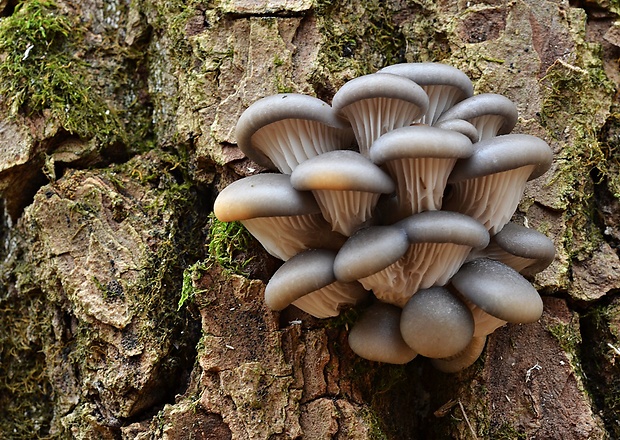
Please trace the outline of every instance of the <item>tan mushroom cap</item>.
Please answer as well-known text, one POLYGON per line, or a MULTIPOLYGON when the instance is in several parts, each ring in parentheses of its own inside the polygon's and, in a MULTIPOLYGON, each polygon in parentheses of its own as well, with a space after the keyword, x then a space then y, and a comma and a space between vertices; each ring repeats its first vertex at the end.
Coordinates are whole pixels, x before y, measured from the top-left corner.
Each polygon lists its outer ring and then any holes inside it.
POLYGON ((295 166, 308 158, 328 151, 349 147, 353 139, 353 135, 350 124, 336 113, 330 105, 315 97, 299 94, 277 94, 260 99, 247 108, 240 117, 237 123, 235 133, 238 146, 250 159, 262 166, 285 173, 290 173, 295 166))
POLYGON ((360 153, 368 158, 370 145, 381 135, 396 128, 407 126, 427 110, 428 104, 428 96, 421 87, 414 82, 401 76, 383 73, 375 73, 353 79, 342 86, 333 97, 332 104, 334 110, 347 117, 351 124, 357 140, 360 153))
POLYGON ((432 358, 446 358, 455 355, 465 349, 473 337, 474 323, 470 310, 465 304, 443 287, 433 287, 418 291, 407 303, 402 312, 400 326, 402 336, 405 342, 415 351, 421 355, 432 358))
POLYGON ((380 302, 376 302, 366 310, 357 322, 353 326, 349 334, 348 340, 350 348, 359 356, 368 360, 393 364, 404 364, 414 359, 418 354, 403 341, 400 331, 401 308, 380 302))
POLYGON ((543 308, 542 299, 534 287, 521 275, 516 271, 503 263, 485 258, 480 258, 464 264, 461 268, 451 279, 451 284, 463 297, 494 317, 512 323, 529 323, 537 321, 542 314, 543 308))
POLYGON ((458 102, 473 95, 473 86, 471 81, 467 75, 455 67, 446 64, 426 62, 424 63, 405 63, 388 66, 378 71, 381 73, 390 73, 403 76, 415 82, 421 86, 429 96, 429 106, 427 111, 423 117, 418 120, 422 123, 433 125, 441 114, 458 102))
POLYGON ((336 252, 324 249, 311 249, 300 253, 287 261, 276 271, 268 283, 265 290, 265 303, 273 310, 281 310, 291 304, 295 305, 313 316, 324 318, 338 315, 341 307, 348 304, 352 306, 367 297, 369 293, 358 283, 341 283, 336 280, 333 270, 333 264, 336 252))
POLYGON ((474 336, 471 341, 464 350, 453 356, 447 358, 435 359, 431 359, 431 363, 436 369, 445 373, 456 373, 465 369, 474 364, 483 352, 486 342, 487 336, 474 336))

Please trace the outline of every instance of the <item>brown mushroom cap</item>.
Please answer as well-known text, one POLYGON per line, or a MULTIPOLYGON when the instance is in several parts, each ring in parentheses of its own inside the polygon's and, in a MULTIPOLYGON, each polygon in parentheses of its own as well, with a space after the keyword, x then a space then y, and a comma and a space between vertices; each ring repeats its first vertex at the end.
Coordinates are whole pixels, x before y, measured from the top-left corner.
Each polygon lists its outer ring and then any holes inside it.
POLYGON ((321 293, 322 289, 332 286, 337 282, 333 270, 333 264, 336 252, 324 249, 311 249, 300 253, 283 264, 274 274, 265 288, 265 303, 273 310, 281 310, 291 304, 301 306, 297 301, 303 298, 307 300, 303 304, 309 307, 302 309, 313 315, 321 318, 338 315, 341 306, 345 304, 355 304, 365 298, 369 294, 359 283, 355 283, 343 289, 328 290, 327 295, 321 293))
POLYGON ((360 153, 367 157, 370 146, 381 135, 395 128, 406 126, 426 111, 428 104, 428 96, 421 87, 414 82, 400 76, 382 73, 376 73, 356 78, 343 85, 335 94, 332 101, 332 105, 335 110, 346 116, 351 123, 358 143, 360 153))
POLYGON ((447 109, 448 109, 458 102, 473 95, 473 86, 471 81, 467 75, 455 67, 446 64, 436 63, 403 63, 385 67, 378 72, 383 73, 389 73, 403 76, 415 82, 421 86, 429 96, 429 108, 421 122, 427 124, 434 124, 438 117, 447 109))
POLYGON ((350 124, 340 116, 328 104, 317 98, 300 94, 278 94, 263 98, 255 102, 243 112, 238 121, 235 132, 238 147, 253 161, 267 168, 288 173, 299 163, 308 158, 326 151, 348 147, 353 139, 350 124), (270 145, 257 145, 255 136, 259 132, 268 131, 268 135, 276 142, 264 142, 270 145), (301 120, 305 124, 295 124, 301 120))
POLYGON ((259 217, 269 217, 314 214, 320 213, 320 208, 311 194, 299 191, 293 188, 290 182, 290 176, 282 174, 259 174, 242 178, 234 182, 222 190, 215 200, 214 207, 214 213, 218 220, 225 222, 238 221, 259 217))
POLYGON ((512 101, 502 95, 490 93, 485 93, 470 97, 456 104, 441 115, 437 121, 440 122, 452 119, 462 119, 471 122, 477 129, 479 133, 479 139, 484 140, 499 135, 508 134, 515 127, 518 117, 517 109, 512 101))
POLYGON ((353 325, 348 338, 349 345, 354 352, 361 357, 368 360, 396 364, 403 364, 409 362, 418 354, 405 343, 400 333, 400 325, 401 311, 398 307, 380 302, 376 302, 366 310, 357 322, 353 325))
POLYGON ((484 258, 480 258, 464 264, 461 268, 451 279, 451 285, 464 297, 489 314, 510 323, 528 323, 537 321, 542 314, 543 304, 539 294, 525 278, 509 266, 497 261, 484 258))
POLYGON ((421 290, 411 297, 403 309, 401 317, 400 327, 403 340, 417 353, 427 357, 436 358, 444 358, 455 355, 465 349, 472 339, 474 328, 474 322, 470 310, 465 304, 443 287, 434 287, 421 290))

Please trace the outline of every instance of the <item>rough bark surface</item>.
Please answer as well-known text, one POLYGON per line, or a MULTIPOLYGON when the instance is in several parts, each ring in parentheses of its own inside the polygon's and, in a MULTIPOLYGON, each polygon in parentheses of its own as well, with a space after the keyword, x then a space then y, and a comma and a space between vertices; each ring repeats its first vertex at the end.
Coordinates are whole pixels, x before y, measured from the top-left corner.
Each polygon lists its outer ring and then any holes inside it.
POLYGON ((179 0, 0 1, 0 186, 4 214, 0 230, 0 438, 155 439, 474 439, 620 439, 620 257, 620 122, 617 93, 620 82, 620 6, 616 1, 594 0, 435 1, 179 0), (474 80, 476 93, 497 92, 516 102, 520 117, 515 131, 539 136, 551 144, 555 157, 551 172, 530 184, 515 216, 552 237, 558 251, 554 263, 532 281, 544 297, 544 315, 536 324, 505 326, 490 336, 480 361, 455 376, 438 373, 421 357, 402 367, 359 360, 347 346, 347 330, 359 315, 356 309, 330 320, 317 320, 292 307, 276 314, 263 305, 264 285, 279 264, 241 229, 227 228, 209 216, 216 193, 235 179, 261 171, 235 147, 234 127, 241 112, 258 98, 284 91, 314 95, 328 101, 345 81, 400 61, 442 61, 460 68, 474 80))

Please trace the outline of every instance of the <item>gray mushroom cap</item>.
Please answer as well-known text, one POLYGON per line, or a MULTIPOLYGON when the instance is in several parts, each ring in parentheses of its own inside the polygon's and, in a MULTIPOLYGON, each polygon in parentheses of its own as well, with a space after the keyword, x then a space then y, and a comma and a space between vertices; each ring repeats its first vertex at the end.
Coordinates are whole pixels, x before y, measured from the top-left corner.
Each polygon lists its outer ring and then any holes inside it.
POLYGON ((416 105, 419 109, 417 114, 412 115, 412 120, 425 111, 428 106, 428 97, 422 88, 414 82, 401 76, 383 73, 375 73, 355 78, 347 82, 337 91, 332 100, 332 106, 334 110, 340 111, 347 106, 364 99, 381 98, 392 98, 410 102, 416 105))
POLYGON ((500 135, 510 133, 516 124, 518 117, 518 112, 514 103, 503 95, 491 93, 485 93, 472 96, 456 104, 445 112, 438 118, 437 122, 440 122, 453 119, 461 119, 471 121, 479 117, 494 115, 501 119, 501 123, 495 134, 500 135))
POLYGON ((418 291, 407 303, 402 311, 400 327, 403 340, 417 353, 430 358, 444 358, 455 355, 465 349, 472 339, 474 330, 474 320, 468 307, 459 299, 443 287, 434 287, 418 291))
POLYGON ((359 153, 347 150, 335 150, 311 158, 297 166, 291 175, 291 183, 294 188, 301 191, 318 190, 360 191, 374 193, 390 193, 394 191, 395 186, 391 178, 375 164, 359 153))
POLYGON ((232 183, 221 191, 214 204, 214 212, 218 220, 225 222, 238 221, 260 217, 269 217, 314 214, 320 213, 320 208, 311 194, 295 190, 290 183, 290 176, 282 174, 259 174, 243 178, 232 183))
POLYGON ((360 279, 376 273, 382 270, 398 260, 405 254, 409 246, 407 235, 403 229, 392 226, 372 226, 359 230, 348 239, 339 251, 334 262, 334 269, 337 279, 346 282, 360 279))
MULTIPOLYGON (((343 118, 328 104, 317 98, 301 94, 276 94, 258 100, 248 107, 241 115, 236 125, 235 134, 238 146, 248 158, 265 167, 274 170, 278 168, 274 163, 272 159, 254 145, 251 137, 260 130, 274 123, 286 120, 297 119, 311 121, 338 130, 351 133, 350 124, 343 118)), ((345 148, 349 145, 330 145, 330 149, 345 148)))
POLYGON ((487 246, 489 242, 489 234, 485 227, 477 221, 466 215, 454 212, 446 211, 428 211, 415 214, 393 225, 404 230, 410 243, 450 243, 468 246, 475 249, 481 249, 487 246))
MULTIPOLYGON (((273 310, 281 310, 301 299, 318 293, 322 290, 336 284, 345 285, 336 280, 333 270, 333 264, 336 252, 331 250, 323 249, 309 249, 298 254, 283 264, 274 274, 265 288, 265 303, 273 310)), ((310 310, 303 309, 318 317, 337 316, 340 304, 355 304, 369 294, 359 283, 348 283, 340 290, 336 285, 336 291, 327 292, 327 295, 315 295, 313 299, 323 304, 314 307, 310 301, 305 303, 310 310), (312 309, 321 310, 329 309, 327 313, 318 314, 312 313, 312 309)))
POLYGON ((453 131, 458 132, 468 137, 473 144, 479 140, 479 136, 476 127, 469 122, 465 120, 461 119, 451 119, 449 120, 445 120, 434 124, 435 127, 453 131))
POLYGON ((409 362, 418 354, 405 343, 400 333, 400 327, 401 309, 395 306, 379 302, 376 302, 364 312, 358 321, 353 325, 348 338, 349 345, 354 352, 361 357, 368 360, 396 364, 403 364, 409 362))
POLYGON ((376 164, 381 165, 388 161, 406 158, 465 158, 470 156, 473 152, 471 140, 463 134, 456 132, 426 125, 414 125, 395 129, 381 136, 374 142, 370 151, 371 160, 376 164))
POLYGON ((448 180, 451 183, 511 170, 530 165, 536 166, 527 180, 535 179, 545 173, 551 165, 553 156, 549 145, 541 139, 532 135, 520 134, 508 134, 487 139, 474 144, 474 153, 468 158, 457 162, 448 180))
POLYGON ((491 315, 498 318, 511 323, 530 323, 538 320, 542 314, 543 304, 540 296, 534 287, 521 275, 513 269, 503 263, 485 258, 480 258, 464 264, 461 268, 451 279, 452 286, 464 297, 491 315))
POLYGON ((422 63, 404 63, 391 65, 383 68, 378 72, 383 73, 389 73, 404 76, 422 86, 433 85, 450 85, 462 91, 463 98, 469 97, 473 95, 473 86, 471 81, 467 75, 455 67, 446 64, 429 62, 422 63))
POLYGON ((545 269, 554 260, 555 254, 555 247, 553 242, 545 235, 536 230, 513 223, 507 223, 492 239, 493 243, 497 244, 500 248, 509 254, 530 261, 520 272, 528 275, 532 275, 545 269))

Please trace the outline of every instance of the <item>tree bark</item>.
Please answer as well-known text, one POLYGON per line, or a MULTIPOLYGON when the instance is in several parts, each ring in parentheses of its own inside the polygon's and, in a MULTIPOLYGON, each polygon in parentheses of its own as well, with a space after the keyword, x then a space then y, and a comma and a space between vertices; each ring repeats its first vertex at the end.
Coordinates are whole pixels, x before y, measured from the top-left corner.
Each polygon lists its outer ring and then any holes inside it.
POLYGON ((0 350, 0 432, 1 438, 202 439, 483 439, 599 439, 620 437, 620 298, 620 208, 618 91, 620 46, 617 5, 601 0, 578 2, 543 0, 485 1, 286 1, 76 0, 0 2, 0 186, 4 215, 1 227, 0 350), (555 153, 551 171, 529 184, 515 217, 550 236, 558 250, 553 264, 532 281, 545 300, 543 318, 531 325, 506 325, 491 335, 480 359, 472 367, 453 375, 439 373, 421 356, 401 367, 358 359, 347 345, 347 333, 360 311, 353 308, 335 319, 319 320, 291 307, 277 314, 263 305, 264 286, 280 263, 241 228, 225 227, 210 215, 215 197, 228 183, 261 170, 237 149, 233 129, 242 111, 259 98, 281 92, 305 93, 328 101, 346 81, 396 62, 440 61, 462 69, 475 83, 475 93, 498 92, 516 103, 520 117, 514 132, 533 134, 547 141, 555 153))

